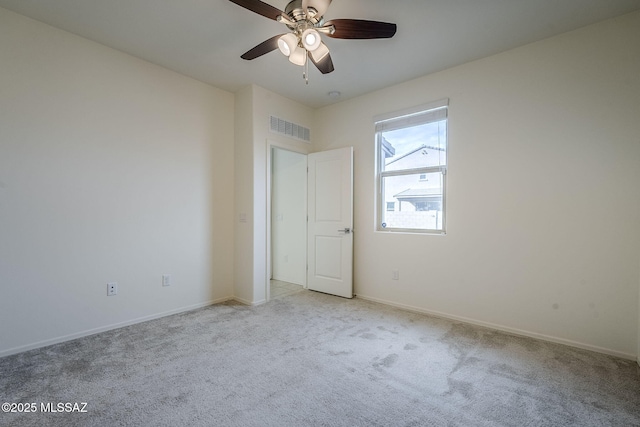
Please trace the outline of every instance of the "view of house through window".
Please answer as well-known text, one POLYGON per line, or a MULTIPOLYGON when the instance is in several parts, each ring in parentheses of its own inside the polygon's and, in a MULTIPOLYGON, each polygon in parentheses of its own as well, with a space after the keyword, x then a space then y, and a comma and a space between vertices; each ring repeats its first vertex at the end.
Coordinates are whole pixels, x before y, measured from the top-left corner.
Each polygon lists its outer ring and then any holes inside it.
POLYGON ((387 231, 431 232, 443 233, 445 229, 445 188, 447 161, 447 108, 448 100, 444 100, 427 108, 389 118, 377 119, 376 125, 377 167, 377 229, 387 231))

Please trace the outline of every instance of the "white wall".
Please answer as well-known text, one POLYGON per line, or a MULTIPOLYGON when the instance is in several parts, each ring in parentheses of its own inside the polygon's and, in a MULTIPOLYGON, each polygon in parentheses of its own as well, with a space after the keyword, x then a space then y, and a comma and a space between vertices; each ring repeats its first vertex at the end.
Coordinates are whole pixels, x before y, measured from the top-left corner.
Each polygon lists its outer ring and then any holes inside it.
POLYGON ((272 268, 271 275, 273 279, 296 284, 303 286, 306 284, 307 246, 307 161, 306 155, 275 147, 272 150, 271 211, 271 248, 272 268))
POLYGON ((234 98, 231 94, 0 8, 0 240, 0 356, 136 321, 233 297, 233 230, 228 226, 233 220, 233 143, 234 98), (119 295, 106 297, 106 282, 118 281, 119 295), (173 285, 161 287, 161 274, 172 274, 173 285))
POLYGON ((234 117, 235 123, 234 179, 235 199, 234 273, 234 296, 240 301, 250 305, 253 301, 254 289, 253 267, 254 262, 253 231, 254 218, 253 211, 254 174, 253 167, 254 146, 253 137, 253 89, 250 85, 235 93, 235 113, 234 117))
POLYGON ((640 254, 640 66, 640 13, 634 13, 379 91, 321 109, 316 113, 314 146, 319 150, 350 146, 355 147, 355 291, 358 296, 419 310, 466 320, 633 358, 638 350, 638 261, 640 254), (445 98, 450 98, 447 236, 374 233, 374 116, 445 98), (391 270, 399 269, 400 281, 391 281, 391 270))
POLYGON ((236 222, 241 214, 246 214, 247 223, 237 223, 235 228, 240 230, 236 237, 236 276, 235 293, 236 299, 248 304, 259 304, 266 301, 266 289, 268 277, 267 252, 268 225, 270 218, 267 211, 267 188, 269 168, 268 154, 272 145, 303 153, 309 152, 311 144, 269 132, 269 119, 271 115, 310 128, 313 141, 314 130, 311 125, 314 110, 253 84, 236 94, 236 102, 242 102, 236 109, 236 131, 242 129, 242 137, 236 140, 236 144, 240 144, 242 152, 235 157, 236 169, 242 168, 247 173, 240 176, 236 172, 235 191, 241 202, 236 203, 236 222), (247 170, 245 165, 251 165, 251 171, 247 170))

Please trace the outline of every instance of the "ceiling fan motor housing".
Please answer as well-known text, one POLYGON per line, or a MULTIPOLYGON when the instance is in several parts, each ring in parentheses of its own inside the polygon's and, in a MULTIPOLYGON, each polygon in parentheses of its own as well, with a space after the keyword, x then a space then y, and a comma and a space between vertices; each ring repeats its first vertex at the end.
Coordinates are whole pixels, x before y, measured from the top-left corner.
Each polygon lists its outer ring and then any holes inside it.
POLYGON ((302 7, 302 0, 292 0, 285 9, 285 13, 289 18, 291 22, 282 21, 287 27, 297 35, 299 39, 300 39, 305 31, 311 29, 316 29, 324 23, 322 16, 317 16, 315 8, 308 7, 308 15, 302 7))
MULTIPOLYGON (((312 26, 320 25, 320 21, 322 20, 322 16, 317 16, 317 11, 312 7, 308 7, 308 16, 305 12, 302 5, 302 0, 291 0, 286 7, 284 12, 292 21, 297 23, 302 22, 307 22, 312 26)), ((295 27, 290 29, 295 29, 295 27)))

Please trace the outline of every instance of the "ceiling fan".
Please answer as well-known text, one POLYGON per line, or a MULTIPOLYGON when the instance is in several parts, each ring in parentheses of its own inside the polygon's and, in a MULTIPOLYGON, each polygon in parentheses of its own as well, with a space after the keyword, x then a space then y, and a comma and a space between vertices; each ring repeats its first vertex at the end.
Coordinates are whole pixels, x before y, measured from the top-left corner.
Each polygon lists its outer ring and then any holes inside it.
POLYGON ((277 35, 259 44, 245 53, 240 57, 246 60, 252 60, 272 51, 278 49, 293 63, 304 67, 303 76, 308 85, 308 59, 325 75, 335 70, 328 48, 321 40, 321 34, 338 39, 367 39, 390 38, 394 36, 397 28, 396 24, 374 21, 354 19, 336 19, 325 22, 324 15, 333 0, 291 0, 286 7, 284 12, 279 9, 259 0, 229 0, 232 2, 256 13, 286 25, 291 32, 277 35))

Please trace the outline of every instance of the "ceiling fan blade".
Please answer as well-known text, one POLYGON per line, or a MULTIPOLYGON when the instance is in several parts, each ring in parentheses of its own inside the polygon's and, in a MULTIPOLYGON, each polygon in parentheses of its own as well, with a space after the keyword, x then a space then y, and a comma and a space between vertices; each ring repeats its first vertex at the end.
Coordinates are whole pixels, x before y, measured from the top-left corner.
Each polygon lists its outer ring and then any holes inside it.
POLYGON ((335 32, 326 34, 330 37, 342 39, 367 39, 390 38, 395 35, 397 28, 396 24, 383 22, 352 19, 335 19, 325 23, 324 28, 333 25, 335 32))
POLYGON ((259 0, 229 0, 232 2, 244 8, 266 17, 270 19, 277 20, 277 17, 283 15, 282 11, 270 5, 259 0))
POLYGON ((314 64, 322 74, 326 74, 330 73, 334 71, 334 66, 330 54, 327 52, 320 60, 316 61, 313 56, 313 52, 309 52, 309 58, 314 64))
POLYGON ((318 12, 313 16, 319 18, 323 16, 326 12, 332 0, 302 0, 302 7, 305 12, 307 11, 309 7, 313 8, 318 12))
POLYGON ((241 58, 247 60, 252 60, 272 51, 278 49, 278 39, 283 36, 281 34, 273 37, 259 44, 242 55, 241 54, 241 58))

